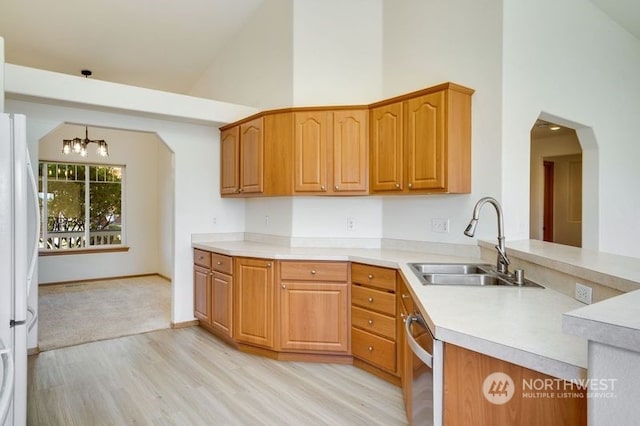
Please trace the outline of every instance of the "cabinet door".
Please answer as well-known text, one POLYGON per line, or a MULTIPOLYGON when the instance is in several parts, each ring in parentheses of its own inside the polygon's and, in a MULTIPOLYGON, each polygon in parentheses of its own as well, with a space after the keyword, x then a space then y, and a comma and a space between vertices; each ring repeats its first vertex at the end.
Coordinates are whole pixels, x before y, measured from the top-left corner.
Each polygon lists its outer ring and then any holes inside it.
POLYGON ((405 124, 406 140, 407 185, 410 190, 439 190, 445 188, 445 115, 445 92, 441 91, 406 101, 406 120, 405 124))
POLYGON ((403 104, 399 102, 372 109, 370 115, 370 125, 371 147, 370 157, 371 177, 371 191, 398 191, 403 189, 403 104))
POLYGON ((327 160, 328 138, 331 133, 330 128, 332 121, 332 116, 330 112, 322 111, 314 112, 298 112, 294 114, 294 192, 326 192, 329 185, 328 181, 327 160))
POLYGON ((263 118, 258 118, 249 122, 240 125, 240 193, 259 193, 263 192, 263 152, 264 148, 263 137, 263 118))
POLYGON ((274 270, 272 261, 242 258, 238 258, 235 265, 234 274, 235 285, 234 290, 234 338, 239 342, 247 343, 272 348, 274 343, 274 270))
POLYGON ((211 285, 211 325, 215 330, 228 337, 232 337, 232 307, 233 303, 232 294, 232 276, 214 271, 212 278, 211 285))
POLYGON ((236 194, 239 189, 239 175, 240 155, 239 126, 234 127, 221 132, 220 140, 221 152, 220 194, 236 194))
POLYGON ((357 191, 366 192, 368 188, 368 127, 367 120, 368 114, 366 110, 358 110, 344 111, 340 110, 334 112, 333 130, 333 191, 337 192, 348 191, 357 191))
POLYGON ((285 350, 303 350, 337 352, 348 352, 348 333, 349 328, 348 311, 348 283, 304 283, 282 281, 280 293, 281 325, 281 348, 285 350))
POLYGON ((211 273, 209 269, 194 264, 194 316, 206 324, 210 324, 211 318, 211 273))

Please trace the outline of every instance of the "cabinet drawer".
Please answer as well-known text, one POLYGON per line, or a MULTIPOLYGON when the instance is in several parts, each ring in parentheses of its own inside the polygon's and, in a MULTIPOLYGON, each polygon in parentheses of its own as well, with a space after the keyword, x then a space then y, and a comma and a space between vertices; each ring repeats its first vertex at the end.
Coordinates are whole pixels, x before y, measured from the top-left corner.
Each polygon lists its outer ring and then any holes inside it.
POLYGON ((209 252, 197 249, 194 249, 194 263, 201 266, 208 268, 212 267, 211 266, 211 253, 209 252))
POLYGON ((348 281, 348 263, 344 262, 281 262, 281 280, 299 280, 322 281, 337 281, 344 282, 348 281))
POLYGON ((228 275, 232 275, 233 271, 233 258, 229 256, 223 255, 216 253, 211 253, 212 270, 223 273, 228 275))
POLYGON ((396 303, 395 294, 393 294, 364 287, 354 284, 352 287, 352 304, 357 306, 387 314, 395 317, 396 311, 396 303))
POLYGON ((353 263, 351 268, 352 276, 352 282, 354 282, 386 290, 395 291, 396 289, 396 270, 392 269, 354 263, 353 263))
POLYGON ((370 363, 395 373, 396 371, 396 343, 387 339, 363 331, 357 328, 352 328, 352 351, 353 355, 370 363))
POLYGON ((352 325, 354 326, 375 334, 381 335, 395 341, 396 339, 396 322, 395 318, 357 307, 353 306, 352 309, 352 325))

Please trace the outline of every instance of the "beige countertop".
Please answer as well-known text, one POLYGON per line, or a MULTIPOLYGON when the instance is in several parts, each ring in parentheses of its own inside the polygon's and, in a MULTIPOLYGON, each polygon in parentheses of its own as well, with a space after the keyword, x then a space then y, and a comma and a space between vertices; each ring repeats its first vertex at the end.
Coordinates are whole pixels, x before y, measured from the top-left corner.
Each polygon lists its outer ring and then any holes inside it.
POLYGON ((192 247, 233 256, 264 258, 282 260, 332 260, 357 262, 399 269, 406 280, 434 336, 438 339, 566 380, 585 378, 587 363, 587 343, 585 339, 562 333, 562 315, 585 305, 569 297, 549 289, 531 288, 437 286, 424 286, 411 271, 408 262, 482 262, 478 259, 406 251, 382 249, 326 248, 298 248, 245 241, 193 242, 192 247))
POLYGON ((640 353, 640 290, 616 296, 593 305, 586 306, 564 314, 563 328, 566 333, 572 334, 586 339, 640 353))

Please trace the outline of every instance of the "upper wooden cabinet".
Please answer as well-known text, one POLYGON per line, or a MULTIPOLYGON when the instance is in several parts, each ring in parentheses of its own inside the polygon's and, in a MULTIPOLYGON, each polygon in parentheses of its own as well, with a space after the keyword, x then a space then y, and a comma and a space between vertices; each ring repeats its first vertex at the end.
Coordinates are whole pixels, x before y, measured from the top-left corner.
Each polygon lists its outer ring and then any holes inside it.
POLYGON ((263 131, 263 118, 259 118, 222 131, 221 136, 221 194, 259 194, 263 192, 263 152, 264 148, 263 131))
POLYGON ((291 163, 282 159, 290 157, 291 148, 287 138, 292 125, 290 114, 274 114, 267 116, 255 118, 236 125, 224 127, 221 131, 220 141, 221 155, 220 192, 222 196, 240 196, 287 195, 291 194, 291 163))
POLYGON ((472 90, 449 83, 372 105, 371 111, 371 192, 384 193, 469 193, 471 189, 471 100, 472 90))
POLYGON ((471 185, 471 97, 473 90, 451 83, 440 85, 366 106, 321 107, 293 108, 264 112, 221 128, 221 196, 346 195, 365 195, 369 193, 469 193, 471 185))
POLYGON ((294 113, 294 193, 314 193, 320 195, 351 194, 366 193, 368 189, 368 139, 367 110, 363 109, 329 111, 325 110, 294 113))

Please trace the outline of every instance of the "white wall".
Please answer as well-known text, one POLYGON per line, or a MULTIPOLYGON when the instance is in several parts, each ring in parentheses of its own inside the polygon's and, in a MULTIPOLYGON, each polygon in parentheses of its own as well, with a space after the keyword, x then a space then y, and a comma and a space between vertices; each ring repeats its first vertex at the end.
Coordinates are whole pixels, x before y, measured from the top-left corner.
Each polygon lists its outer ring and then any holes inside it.
POLYGON ((173 276, 174 243, 173 244, 175 207, 174 199, 175 189, 174 185, 175 179, 175 168, 174 155, 162 141, 158 141, 157 146, 157 178, 158 192, 158 212, 157 227, 156 231, 158 235, 158 261, 157 272, 165 277, 169 277, 173 276))
POLYGON ((152 133, 130 132, 96 127, 92 127, 90 122, 89 135, 90 139, 105 139, 109 145, 109 158, 99 157, 91 145, 86 160, 76 154, 64 155, 61 151, 61 140, 84 136, 84 126, 62 124, 41 139, 39 147, 39 159, 43 161, 64 162, 85 162, 97 164, 125 165, 125 179, 123 187, 123 212, 127 252, 102 253, 75 255, 41 256, 39 260, 39 284, 151 273, 158 273, 159 235, 158 231, 159 201, 157 177, 158 173, 158 137, 152 133))
POLYGON ((357 104, 369 103, 380 99, 382 84, 382 0, 294 0, 293 15, 293 106, 314 105, 357 104))
MULTIPOLYGON (((502 2, 498 0, 453 0, 444 2, 435 0, 384 0, 383 78, 384 98, 450 81, 475 89, 472 99, 472 195, 438 196, 385 197, 383 203, 383 236, 387 238, 472 244, 476 242, 462 234, 469 220, 475 203, 479 198, 489 195, 501 198, 501 122, 502 2), (431 232, 431 219, 450 219, 450 233, 444 234, 431 232)), ((485 239, 497 238, 495 212, 483 212, 476 236, 485 239)), ((506 221, 512 220, 507 214, 506 221)))
POLYGON ((230 101, 265 109, 291 106, 293 99, 293 87, 291 82, 293 77, 292 16, 292 0, 270 0, 264 2, 255 12, 224 48, 211 54, 212 64, 190 91, 191 95, 226 101, 230 101))
POLYGON ((640 223, 637 218, 640 207, 640 193, 635 188, 640 180, 637 160, 640 156, 637 124, 640 108, 637 95, 640 91, 640 41, 621 28, 587 0, 568 0, 561 2, 546 0, 531 2, 521 0, 504 3, 504 44, 503 173, 505 210, 514 218, 506 222, 508 235, 527 238, 528 229, 529 195, 529 160, 529 130, 541 111, 591 128, 577 130, 583 149, 583 184, 585 188, 583 203, 583 246, 617 254, 640 257, 640 223))

